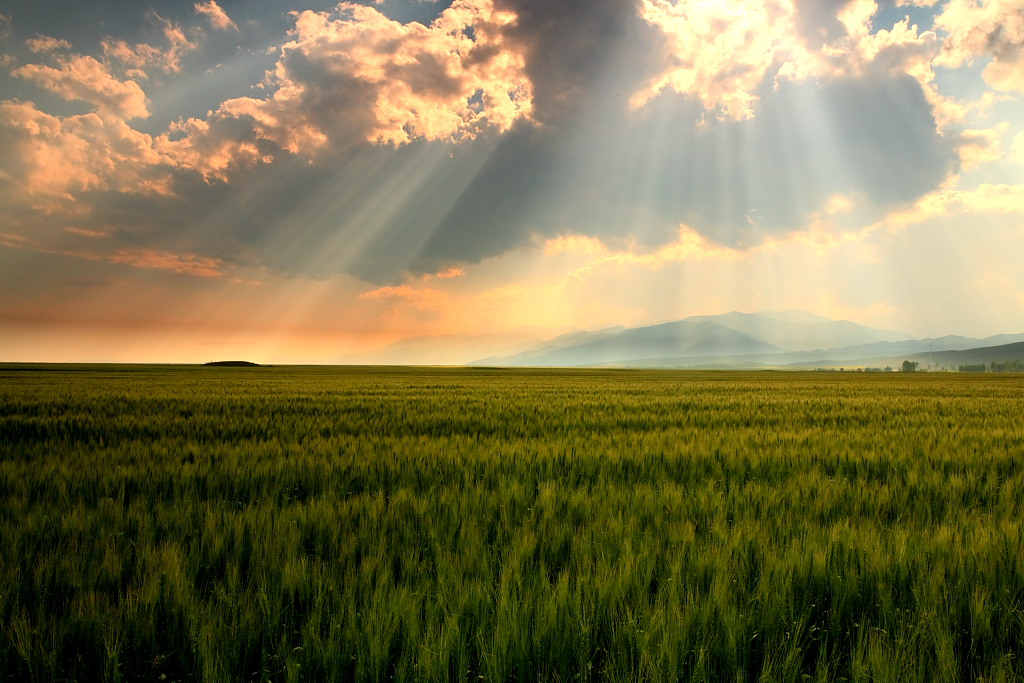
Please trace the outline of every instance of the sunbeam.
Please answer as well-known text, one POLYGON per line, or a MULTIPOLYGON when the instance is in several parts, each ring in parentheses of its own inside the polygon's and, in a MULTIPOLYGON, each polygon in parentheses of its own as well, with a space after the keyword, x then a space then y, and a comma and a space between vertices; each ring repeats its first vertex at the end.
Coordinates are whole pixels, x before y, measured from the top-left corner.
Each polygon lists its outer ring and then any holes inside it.
MULTIPOLYGON (((998 246, 1022 239, 1024 138, 1020 123, 1021 64, 1011 35, 995 28, 1016 21, 1008 2, 941 0, 901 8, 871 1, 815 4, 755 0, 679 3, 663 0, 536 3, 529 0, 461 0, 428 6, 409 0, 307 7, 269 16, 267 3, 222 7, 212 0, 135 16, 98 2, 102 32, 46 16, 43 2, 23 11, 0 11, 0 38, 8 41, 0 65, 11 94, 0 100, 0 285, 0 319, 16 338, 38 340, 40 328, 82 333, 66 357, 147 357, 199 358, 200 344, 256 350, 267 358, 337 358, 370 344, 426 335, 505 333, 662 322, 697 313, 799 308, 912 330, 993 331, 1023 316, 1020 267, 998 246), (987 244, 1000 258, 983 258, 974 243, 987 244)), ((24 340, 11 347, 22 358, 43 345, 24 340)))

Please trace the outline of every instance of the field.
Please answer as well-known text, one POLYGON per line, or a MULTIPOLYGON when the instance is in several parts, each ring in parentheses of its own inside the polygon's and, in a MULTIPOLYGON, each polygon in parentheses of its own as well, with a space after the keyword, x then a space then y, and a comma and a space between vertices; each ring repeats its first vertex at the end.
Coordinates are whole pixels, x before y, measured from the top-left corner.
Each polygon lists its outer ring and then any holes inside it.
POLYGON ((0 681, 1024 681, 1024 376, 988 374, 736 373, 558 370, 0 366, 0 681))

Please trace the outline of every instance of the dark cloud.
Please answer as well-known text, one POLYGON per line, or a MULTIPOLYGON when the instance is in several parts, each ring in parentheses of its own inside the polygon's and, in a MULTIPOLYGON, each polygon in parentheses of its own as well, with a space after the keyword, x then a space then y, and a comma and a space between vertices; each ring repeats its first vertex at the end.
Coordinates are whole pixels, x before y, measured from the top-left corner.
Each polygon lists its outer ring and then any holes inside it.
MULTIPOLYGON (((510 31, 513 38, 523 46, 528 58, 527 71, 534 87, 535 118, 543 124, 555 124, 586 112, 594 105, 593 96, 621 65, 614 64, 614 60, 629 60, 624 51, 653 50, 659 42, 659 35, 644 23, 638 14, 639 0, 496 0, 497 7, 517 13, 518 19, 515 28, 510 31)), ((630 93, 622 92, 627 99, 630 93)))
POLYGON ((373 282, 393 283, 406 272, 436 272, 457 262, 475 262, 530 243, 532 237, 573 233, 597 236, 605 240, 635 239, 652 247, 673 240, 681 222, 720 243, 739 247, 755 245, 770 234, 799 229, 837 193, 853 198, 864 215, 878 214, 936 188, 952 167, 954 153, 938 133, 919 85, 908 77, 881 76, 873 80, 844 79, 825 85, 785 84, 763 101, 754 120, 697 124, 701 106, 678 95, 662 95, 640 113, 611 116, 562 137, 538 134, 525 124, 501 138, 493 136, 465 145, 421 141, 397 148, 363 145, 317 165, 283 152, 274 163, 242 170, 230 183, 205 183, 195 174, 181 174, 172 197, 140 197, 116 193, 82 198, 97 209, 92 219, 102 226, 119 226, 114 239, 124 244, 147 244, 174 251, 188 250, 240 265, 258 265, 289 273, 323 278, 342 271, 373 282))
POLYGON ((838 18, 839 12, 854 0, 798 0, 794 3, 795 13, 795 27, 811 49, 818 49, 824 45, 829 44, 846 35, 846 29, 838 18))
MULTIPOLYGON (((799 229, 837 193, 851 197, 862 215, 876 215, 936 188, 953 167, 955 152, 939 133, 920 85, 911 78, 877 70, 828 82, 765 84, 753 119, 718 122, 693 98, 665 92, 634 112, 627 103, 647 78, 648 59, 660 49, 656 33, 639 18, 634 0, 495 0, 501 9, 517 12, 519 20, 506 37, 523 51, 534 97, 533 122, 520 118, 506 135, 483 129, 476 139, 459 144, 418 139, 400 146, 368 144, 377 90, 335 62, 331 50, 291 49, 282 54, 280 71, 295 88, 288 98, 237 100, 189 131, 195 169, 219 157, 236 160, 203 176, 196 170, 159 168, 172 176, 171 195, 141 195, 108 190, 80 193, 79 199, 92 213, 74 219, 76 227, 110 234, 109 247, 144 246, 316 278, 345 272, 373 282, 395 282, 406 273, 436 272, 458 262, 476 262, 527 244, 534 238, 576 233, 655 246, 672 240, 682 222, 721 244, 748 247, 774 233, 799 229), (301 126, 325 133, 330 143, 313 151, 290 143, 308 137, 301 126)), ((427 51, 395 76, 439 98, 458 92, 427 51)), ((801 3, 804 27, 824 26, 828 40, 840 2, 801 3)), ((220 5, 245 29, 241 9, 226 1, 220 5)))

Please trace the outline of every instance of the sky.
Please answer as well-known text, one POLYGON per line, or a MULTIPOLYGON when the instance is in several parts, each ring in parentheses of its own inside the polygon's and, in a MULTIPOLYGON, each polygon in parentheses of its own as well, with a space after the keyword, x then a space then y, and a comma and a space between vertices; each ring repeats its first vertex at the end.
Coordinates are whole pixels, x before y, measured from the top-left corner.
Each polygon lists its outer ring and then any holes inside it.
POLYGON ((386 359, 401 361, 402 340, 428 338, 446 351, 437 362, 466 362, 571 330, 654 324, 696 315, 796 309, 923 337, 1024 333, 1024 0, 385 0, 332 4, 308 0, 128 1, 0 0, 0 361, 202 362, 227 358, 280 363, 327 363, 380 360, 377 349, 399 342, 386 359))

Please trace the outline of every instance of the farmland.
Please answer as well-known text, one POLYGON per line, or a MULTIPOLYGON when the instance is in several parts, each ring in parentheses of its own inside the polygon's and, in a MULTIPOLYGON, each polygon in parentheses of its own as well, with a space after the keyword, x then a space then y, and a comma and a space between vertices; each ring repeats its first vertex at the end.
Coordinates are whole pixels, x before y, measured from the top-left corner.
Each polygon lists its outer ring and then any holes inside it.
POLYGON ((178 366, 0 366, 0 680, 35 681, 726 681, 1024 681, 1024 376, 982 374, 741 373, 440 368, 217 368, 178 366))

